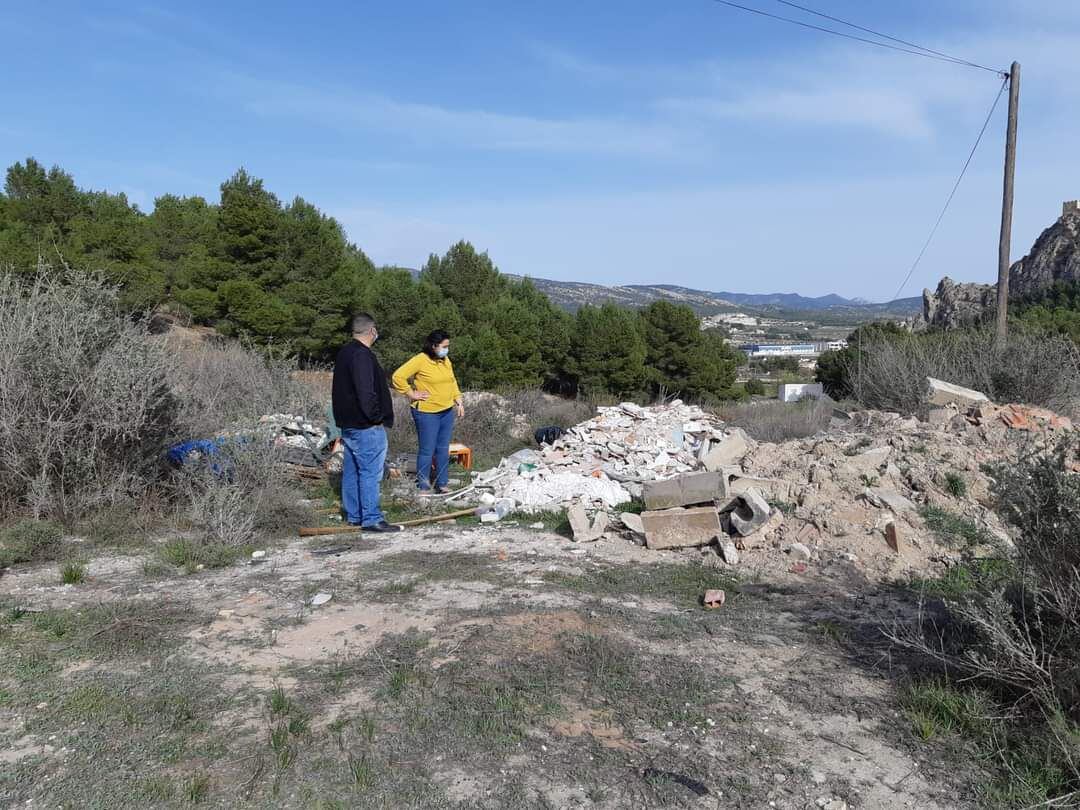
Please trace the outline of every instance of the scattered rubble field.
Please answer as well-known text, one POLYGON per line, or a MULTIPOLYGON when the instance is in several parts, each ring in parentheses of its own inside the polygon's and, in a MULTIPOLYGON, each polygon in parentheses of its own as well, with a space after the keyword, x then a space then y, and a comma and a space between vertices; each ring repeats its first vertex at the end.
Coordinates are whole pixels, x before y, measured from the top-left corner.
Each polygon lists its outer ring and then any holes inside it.
POLYGON ((934 750, 916 743, 895 704, 895 685, 877 627, 914 606, 902 590, 889 587, 850 593, 804 577, 773 585, 738 581, 699 551, 657 553, 624 541, 575 545, 563 536, 506 521, 497 525, 439 526, 390 538, 362 538, 330 554, 299 539, 269 552, 265 562, 161 580, 136 557, 99 557, 81 587, 57 585, 54 567, 21 567, 0 579, 0 805, 9 806, 101 808, 162 806, 446 808, 689 807, 961 808, 979 774, 971 764, 940 763, 934 750), (724 607, 708 611, 698 601, 706 589, 726 589, 724 607))
POLYGON ((284 541, 256 551, 247 564, 185 574, 157 563, 155 543, 94 558, 75 584, 61 585, 55 565, 15 565, 0 576, 0 805, 37 807, 564 808, 978 808, 979 789, 995 778, 958 738, 920 739, 900 703, 910 664, 888 643, 886 632, 918 614, 921 590, 961 557, 1012 543, 993 511, 988 467, 1072 427, 1048 411, 959 401, 957 388, 922 421, 879 412, 837 413, 829 431, 779 444, 759 443, 678 402, 648 410, 627 405, 606 409, 539 452, 529 451, 472 478, 471 495, 489 510, 504 501, 517 510, 378 536, 342 534, 284 541), (685 539, 698 519, 705 528, 693 543, 685 539), (541 517, 568 509, 567 523, 541 517), (625 511, 631 492, 644 512, 625 511))

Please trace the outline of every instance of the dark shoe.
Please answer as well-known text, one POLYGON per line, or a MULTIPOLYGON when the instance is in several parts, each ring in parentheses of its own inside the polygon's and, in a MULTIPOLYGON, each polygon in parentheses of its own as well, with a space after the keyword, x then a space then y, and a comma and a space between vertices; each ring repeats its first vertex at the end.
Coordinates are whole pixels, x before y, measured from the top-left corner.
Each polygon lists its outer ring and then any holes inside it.
POLYGON ((450 489, 445 486, 439 486, 437 485, 434 489, 434 493, 437 495, 444 495, 449 493, 450 489))
POLYGON ((363 527, 363 531, 381 533, 394 533, 403 531, 404 527, 399 525, 390 524, 384 520, 377 524, 363 527))

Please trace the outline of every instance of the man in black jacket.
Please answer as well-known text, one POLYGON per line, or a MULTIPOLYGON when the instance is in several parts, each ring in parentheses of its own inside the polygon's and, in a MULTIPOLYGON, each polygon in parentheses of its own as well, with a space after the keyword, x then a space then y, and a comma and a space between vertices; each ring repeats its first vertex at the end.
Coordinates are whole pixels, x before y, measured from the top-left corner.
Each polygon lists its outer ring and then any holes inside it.
POLYGON ((341 430, 344 447, 341 500, 348 524, 362 527, 363 531, 392 532, 401 531, 403 527, 387 523, 380 507, 380 486, 383 476, 387 447, 386 428, 394 425, 393 405, 386 377, 371 347, 379 335, 373 318, 365 313, 354 316, 352 323, 353 340, 338 352, 333 373, 332 404, 335 423, 341 430))

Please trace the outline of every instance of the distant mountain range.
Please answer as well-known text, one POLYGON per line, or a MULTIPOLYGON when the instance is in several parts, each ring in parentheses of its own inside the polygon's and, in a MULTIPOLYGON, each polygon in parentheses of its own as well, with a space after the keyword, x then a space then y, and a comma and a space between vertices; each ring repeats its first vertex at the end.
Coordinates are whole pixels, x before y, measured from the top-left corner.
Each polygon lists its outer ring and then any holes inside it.
POLYGON ((756 294, 705 291, 674 285, 632 285, 612 286, 532 278, 533 283, 559 306, 572 311, 586 304, 597 305, 608 302, 630 307, 642 307, 660 299, 690 305, 700 315, 713 315, 726 312, 747 311, 752 314, 809 313, 824 313, 834 316, 850 315, 856 318, 896 316, 906 318, 922 310, 922 297, 903 298, 884 303, 873 303, 860 299, 850 299, 834 294, 817 297, 807 297, 792 293, 756 294))

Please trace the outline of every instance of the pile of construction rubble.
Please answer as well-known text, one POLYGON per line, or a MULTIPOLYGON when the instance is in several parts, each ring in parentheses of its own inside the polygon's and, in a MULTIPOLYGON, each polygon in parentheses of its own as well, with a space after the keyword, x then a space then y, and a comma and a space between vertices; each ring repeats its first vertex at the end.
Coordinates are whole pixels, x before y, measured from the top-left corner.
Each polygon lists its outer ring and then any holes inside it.
POLYGON ((839 569, 877 580, 933 569, 960 553, 956 545, 926 521, 944 513, 974 528, 982 543, 1008 546, 1012 542, 993 509, 987 465, 1015 458, 1025 442, 1045 443, 1073 426, 1066 418, 1042 409, 1019 405, 995 406, 979 393, 931 379, 923 420, 870 410, 837 415, 831 428, 815 436, 776 444, 757 443, 704 411, 681 403, 645 408, 629 404, 608 408, 537 451, 525 450, 473 479, 495 520, 512 510, 566 509, 576 541, 624 535, 652 549, 711 547, 723 564, 768 573, 839 569), (632 499, 645 503, 641 515, 623 511, 632 499))
POLYGON ((511 499, 525 511, 559 510, 574 501, 609 509, 642 497, 644 484, 699 470, 717 470, 745 450, 747 441, 741 431, 726 432, 719 418, 676 400, 666 405, 647 408, 630 403, 600 408, 596 417, 571 428, 560 437, 538 450, 523 450, 504 460, 499 467, 474 476, 474 483, 491 491, 497 499, 511 499))

